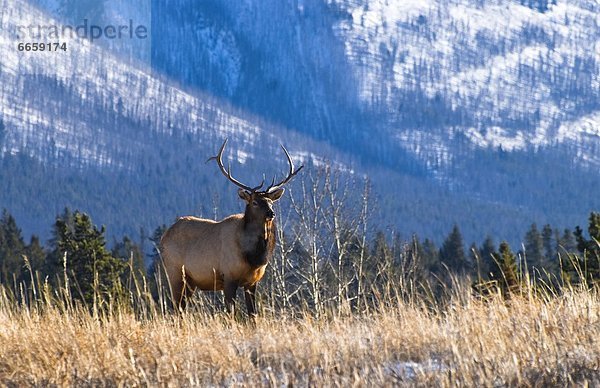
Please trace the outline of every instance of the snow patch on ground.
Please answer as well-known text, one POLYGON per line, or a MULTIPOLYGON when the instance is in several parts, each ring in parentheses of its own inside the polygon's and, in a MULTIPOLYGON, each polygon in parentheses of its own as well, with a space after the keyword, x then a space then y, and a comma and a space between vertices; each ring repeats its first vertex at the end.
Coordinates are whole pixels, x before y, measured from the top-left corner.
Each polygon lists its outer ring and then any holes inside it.
POLYGON ((383 366, 386 374, 390 375, 399 380, 408 382, 417 380, 417 376, 435 373, 442 373, 448 370, 448 367, 439 360, 435 359, 429 359, 423 362, 401 361, 391 362, 383 366))

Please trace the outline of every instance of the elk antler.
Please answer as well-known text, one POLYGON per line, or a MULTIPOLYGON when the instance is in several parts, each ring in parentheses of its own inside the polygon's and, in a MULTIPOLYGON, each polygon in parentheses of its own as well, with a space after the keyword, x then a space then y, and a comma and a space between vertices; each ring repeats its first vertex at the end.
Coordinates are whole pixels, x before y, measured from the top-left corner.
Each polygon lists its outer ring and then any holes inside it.
POLYGON ((268 193, 280 188, 282 186, 289 182, 304 166, 302 165, 296 170, 294 170, 294 165, 292 160, 288 152, 282 144, 281 146, 286 156, 289 166, 289 170, 288 175, 285 179, 278 183, 274 185, 275 177, 274 177, 272 182, 270 186, 263 192, 268 193))
POLYGON ((213 156, 206 161, 208 162, 212 160, 216 160, 221 171, 229 180, 237 186, 249 192, 255 192, 261 188, 264 184, 264 178, 261 184, 253 188, 240 182, 231 176, 231 165, 227 170, 224 166, 222 160, 222 155, 228 140, 229 139, 225 139, 225 140, 219 151, 217 156, 213 156))

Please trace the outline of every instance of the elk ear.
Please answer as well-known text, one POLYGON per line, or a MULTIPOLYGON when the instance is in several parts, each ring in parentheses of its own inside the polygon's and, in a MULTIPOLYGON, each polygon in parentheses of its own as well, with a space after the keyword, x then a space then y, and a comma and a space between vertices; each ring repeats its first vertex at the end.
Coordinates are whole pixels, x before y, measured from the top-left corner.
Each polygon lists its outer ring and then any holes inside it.
POLYGON ((283 194, 285 190, 284 188, 281 188, 274 191, 270 193, 267 193, 266 197, 272 200, 272 201, 276 201, 280 199, 283 194))
POLYGON ((243 189, 239 189, 238 192, 238 194, 240 198, 248 203, 251 201, 251 194, 245 190, 243 189))

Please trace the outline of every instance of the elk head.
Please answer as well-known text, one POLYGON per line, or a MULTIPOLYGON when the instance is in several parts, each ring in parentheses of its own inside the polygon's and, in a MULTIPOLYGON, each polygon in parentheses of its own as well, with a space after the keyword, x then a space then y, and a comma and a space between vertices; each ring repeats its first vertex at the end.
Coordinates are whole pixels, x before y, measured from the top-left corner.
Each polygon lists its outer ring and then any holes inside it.
POLYGON ((226 178, 239 187, 238 194, 241 199, 245 201, 246 205, 245 216, 247 222, 251 220, 262 224, 269 225, 275 216, 273 208, 273 203, 281 198, 285 190, 283 186, 289 182, 304 166, 295 169, 293 162, 288 152, 285 147, 281 145, 287 159, 289 166, 289 170, 286 178, 275 184, 275 176, 270 184, 265 190, 260 190, 264 185, 264 180, 257 186, 251 187, 240 182, 232 176, 230 165, 226 170, 222 160, 222 156, 228 140, 226 139, 219 150, 218 155, 210 158, 208 160, 216 160, 221 171, 226 178))

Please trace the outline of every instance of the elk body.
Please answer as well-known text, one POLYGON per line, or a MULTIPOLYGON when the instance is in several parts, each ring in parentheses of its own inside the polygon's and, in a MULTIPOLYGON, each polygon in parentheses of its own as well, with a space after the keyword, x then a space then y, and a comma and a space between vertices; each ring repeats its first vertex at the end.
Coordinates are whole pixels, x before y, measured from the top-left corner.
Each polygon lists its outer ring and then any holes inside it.
POLYGON ((246 186, 231 176, 231 170, 224 167, 222 157, 227 141, 226 139, 219 151, 218 155, 208 160, 216 160, 221 172, 233 183, 239 187, 238 195, 246 203, 244 213, 232 215, 218 222, 190 216, 180 218, 166 231, 161 240, 161 252, 166 272, 170 283, 174 304, 181 308, 185 308, 185 300, 197 289, 208 291, 223 290, 228 311, 233 311, 236 292, 239 287, 243 287, 248 314, 252 317, 256 315, 256 305, 255 296, 257 283, 263 276, 276 242, 275 231, 275 215, 272 204, 284 194, 283 185, 290 181, 302 168, 295 170, 290 155, 282 145, 289 165, 288 176, 282 181, 275 185, 275 178, 267 189, 261 191, 265 181, 256 187, 246 186))

